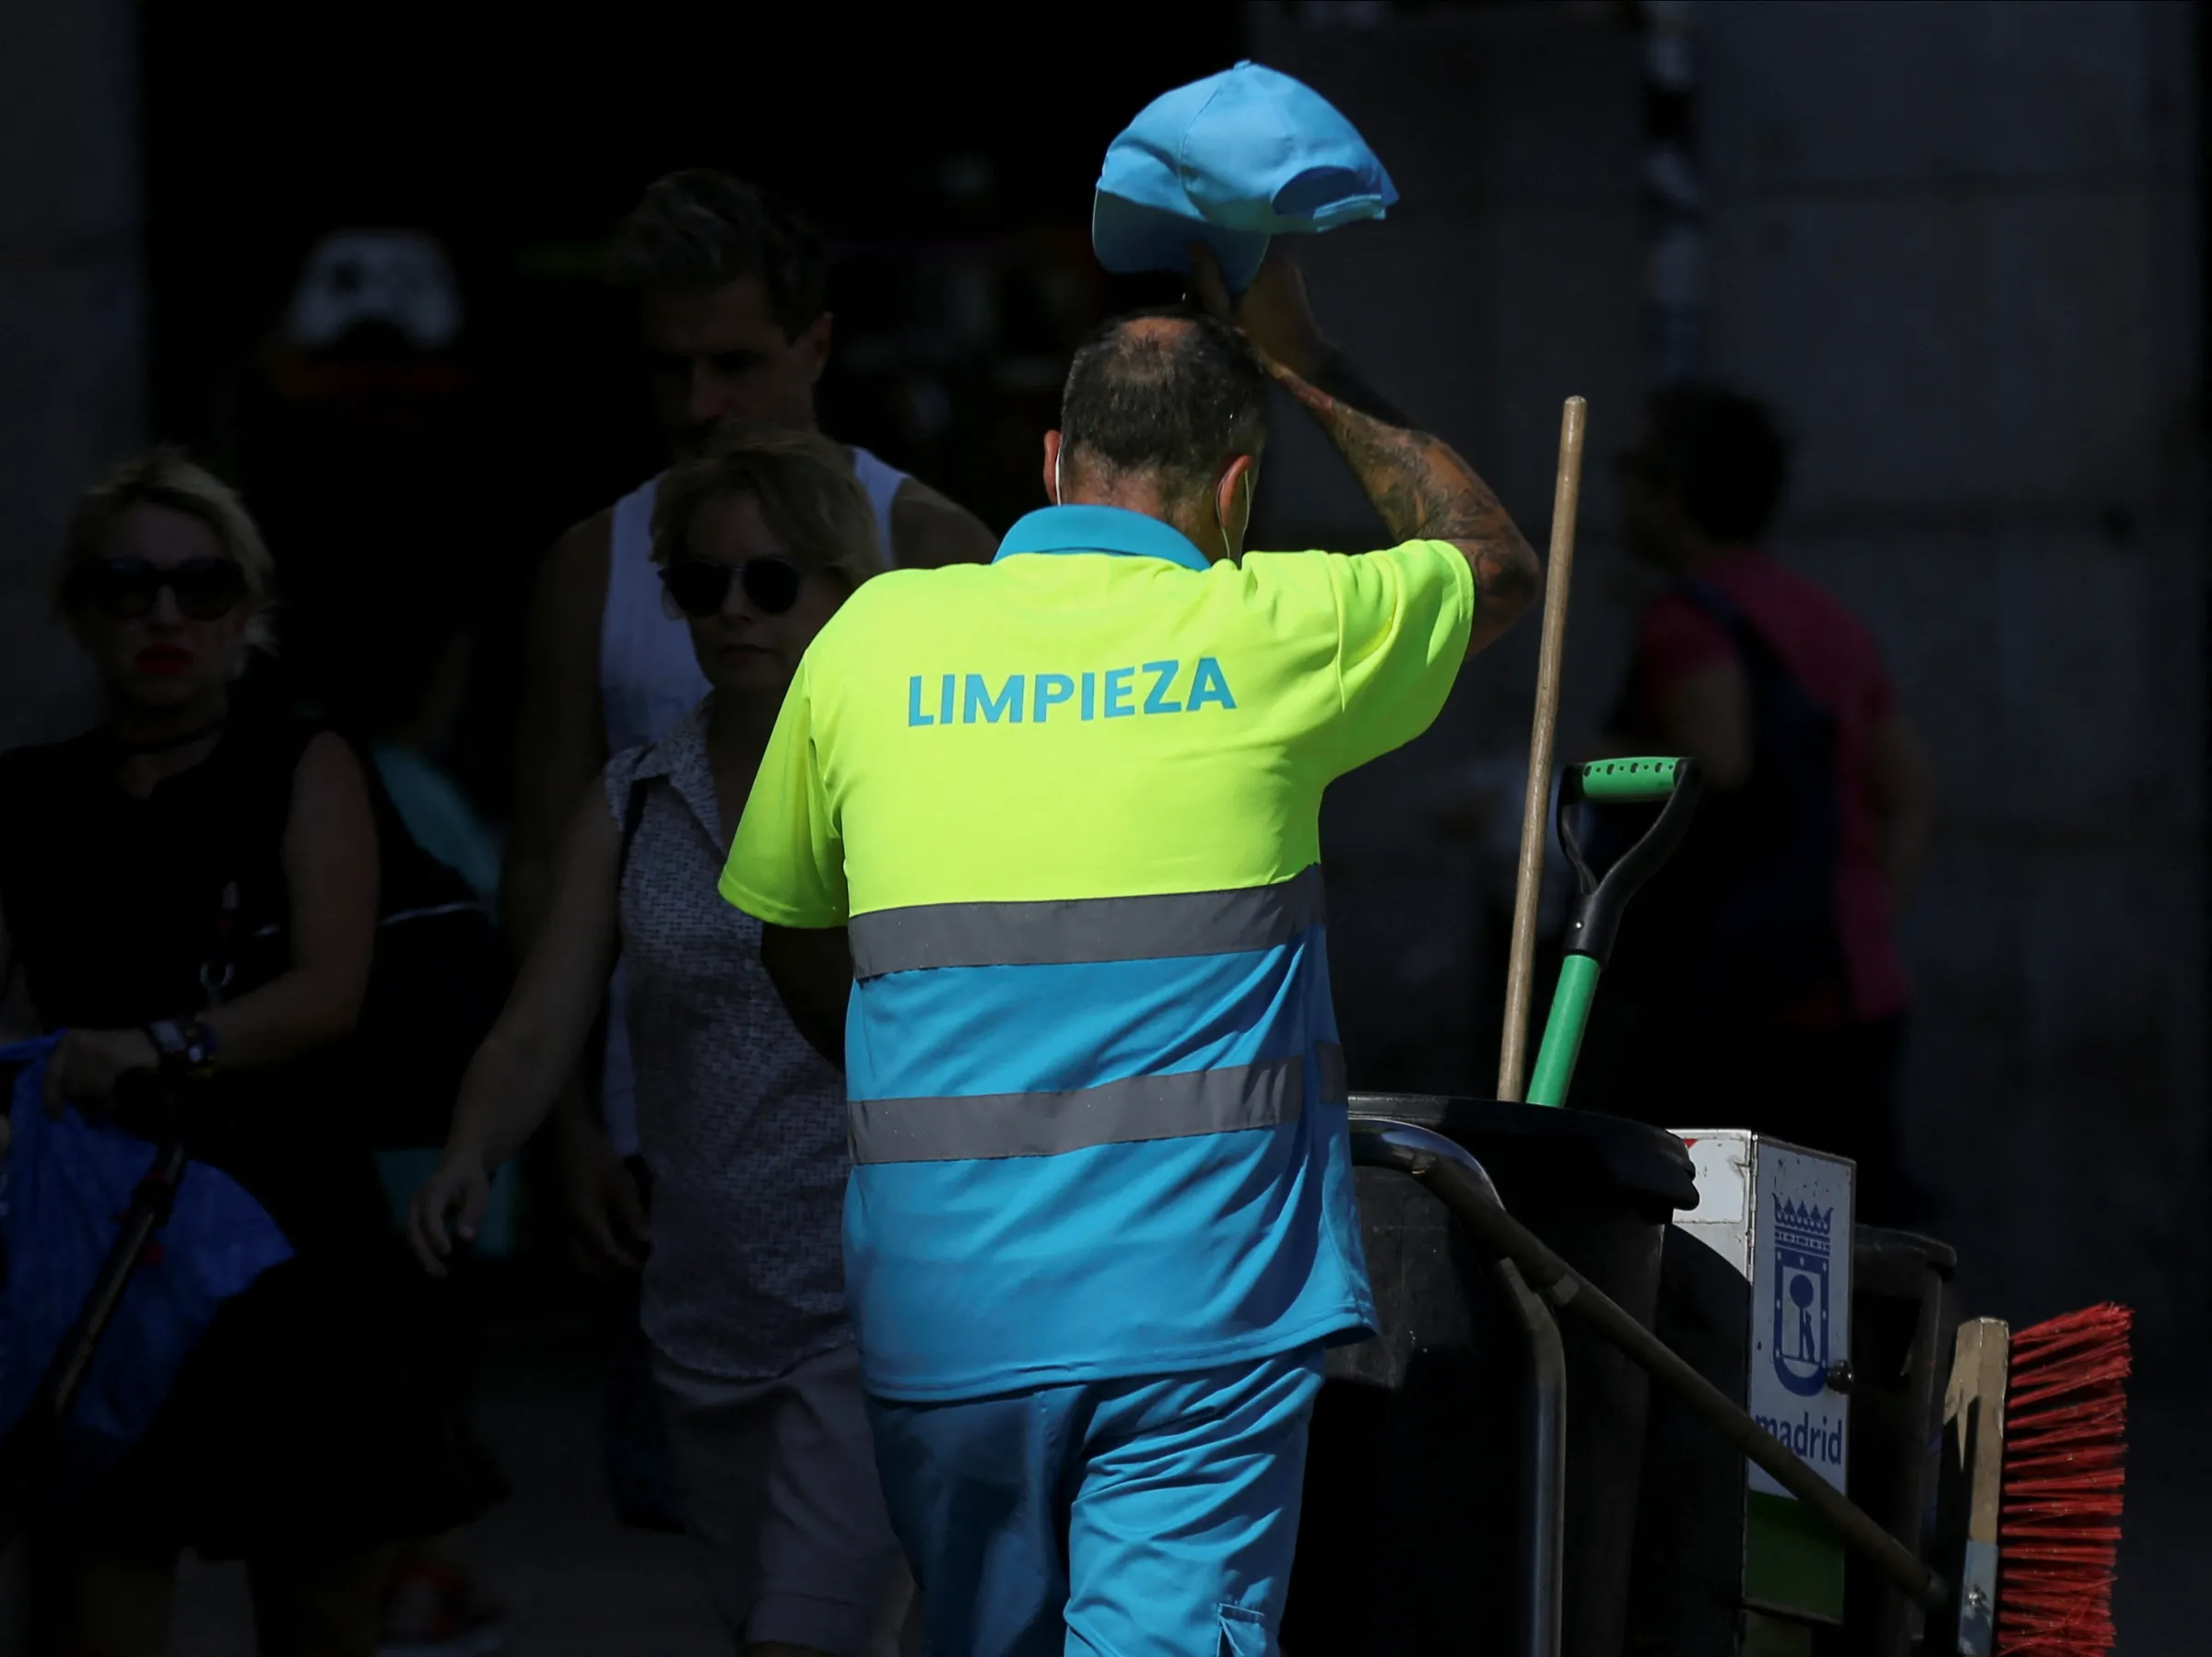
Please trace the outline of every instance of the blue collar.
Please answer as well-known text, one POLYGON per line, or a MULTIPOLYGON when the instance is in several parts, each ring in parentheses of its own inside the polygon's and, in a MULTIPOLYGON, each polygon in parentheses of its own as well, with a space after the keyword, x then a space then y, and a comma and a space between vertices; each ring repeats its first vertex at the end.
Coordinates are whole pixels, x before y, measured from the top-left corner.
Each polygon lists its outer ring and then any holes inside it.
POLYGON ((1015 523, 1005 536, 993 562, 1024 553, 1094 553, 1161 558, 1204 573, 1210 566, 1206 557, 1180 532, 1161 520, 1124 509, 1095 505, 1053 506, 1031 511, 1015 523))

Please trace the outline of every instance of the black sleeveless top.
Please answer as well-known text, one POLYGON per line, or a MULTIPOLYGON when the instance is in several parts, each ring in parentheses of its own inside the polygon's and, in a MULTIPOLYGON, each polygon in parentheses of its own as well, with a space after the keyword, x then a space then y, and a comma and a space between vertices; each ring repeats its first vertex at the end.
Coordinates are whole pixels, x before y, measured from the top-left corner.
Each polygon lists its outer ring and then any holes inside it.
MULTIPOLYGON (((15 964, 43 1028, 131 1028, 207 1007, 202 971, 223 952, 237 957, 232 999, 284 970, 289 911, 281 854, 296 771, 315 728, 276 722, 234 725, 202 763, 161 781, 141 801, 116 781, 117 756, 105 732, 0 756, 0 899, 15 964), (239 888, 229 952, 218 951, 217 936, 227 887, 239 888)), ((277 1065, 221 1074, 210 1086, 194 1152, 236 1176, 265 1206, 302 1253, 368 1241, 389 1229, 359 1110, 343 1087, 343 1051, 335 1047, 277 1065)))

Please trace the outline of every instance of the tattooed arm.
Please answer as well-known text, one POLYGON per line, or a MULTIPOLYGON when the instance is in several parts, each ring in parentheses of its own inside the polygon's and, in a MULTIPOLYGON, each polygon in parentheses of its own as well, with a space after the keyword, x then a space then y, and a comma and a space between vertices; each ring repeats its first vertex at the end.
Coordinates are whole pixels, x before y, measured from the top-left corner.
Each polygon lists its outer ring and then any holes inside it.
POLYGON ((1502 635, 1537 599, 1545 575, 1536 556, 1488 485, 1449 444, 1414 428, 1410 420, 1366 383, 1347 359, 1322 336, 1306 297, 1301 275, 1277 241, 1248 291, 1231 304, 1204 244, 1194 247, 1198 293, 1208 309, 1232 319, 1245 333, 1273 376, 1313 417, 1344 457, 1394 540, 1432 539, 1450 542, 1467 558, 1478 600, 1467 650, 1470 655, 1502 635))
POLYGON ((1320 370, 1338 389, 1327 391, 1270 358, 1263 358, 1277 381, 1308 409, 1345 458, 1394 540, 1433 539, 1450 542, 1467 559, 1478 598, 1467 649, 1470 655, 1502 635, 1534 603, 1541 590, 1544 571, 1533 550, 1482 478, 1448 444, 1403 422, 1365 412, 1343 394, 1359 386, 1339 356, 1320 370))

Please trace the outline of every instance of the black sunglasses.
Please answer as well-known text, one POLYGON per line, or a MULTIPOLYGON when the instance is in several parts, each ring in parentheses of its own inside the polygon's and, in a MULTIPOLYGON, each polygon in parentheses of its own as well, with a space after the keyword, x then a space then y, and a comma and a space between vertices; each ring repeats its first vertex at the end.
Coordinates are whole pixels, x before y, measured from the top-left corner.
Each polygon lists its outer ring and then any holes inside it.
POLYGON ((209 621, 226 617, 247 596, 248 585, 243 569, 230 558, 195 558, 172 566, 159 566, 140 558, 100 559, 81 568, 76 582, 79 593, 105 616, 117 620, 143 619, 153 612, 164 587, 173 593, 182 613, 194 621, 209 621))
POLYGON ((725 604, 734 577, 738 582, 749 605, 765 616, 781 616, 790 611, 797 601, 805 573, 795 563, 781 558, 756 558, 736 565, 707 559, 675 558, 663 567, 660 577, 669 600, 688 617, 703 618, 718 614, 725 604))

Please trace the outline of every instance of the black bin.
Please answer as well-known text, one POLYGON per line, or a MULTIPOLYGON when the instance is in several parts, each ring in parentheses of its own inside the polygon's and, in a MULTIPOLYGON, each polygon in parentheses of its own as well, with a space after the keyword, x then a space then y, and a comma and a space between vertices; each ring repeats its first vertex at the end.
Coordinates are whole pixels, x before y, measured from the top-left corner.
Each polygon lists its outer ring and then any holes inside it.
MULTIPOLYGON (((1957 1253, 1946 1243, 1915 1233, 1862 1225, 1854 1228, 1852 1299, 1853 1388, 1850 1399, 1849 1494, 1904 1545, 1922 1554, 1934 1499, 1940 1443, 1944 1390, 1960 1312, 1954 1290, 1957 1253)), ((1903 1595, 1855 1559, 1846 1573, 1846 1626, 1833 1649, 1861 1657, 1907 1657, 1916 1638, 1914 1610, 1903 1595)))
MULTIPOLYGON (((1357 1172, 1362 1232, 1382 1329, 1378 1340, 1334 1350, 1314 1418, 1300 1534, 1282 1643, 1296 1657, 1506 1652, 1515 1638, 1515 1588, 1523 1558, 1517 1475, 1527 1340, 1511 1318, 1493 1272, 1431 1194, 1403 1173, 1363 1168, 1357 1172)), ((1468 1149, 1491 1175, 1508 1209, 1641 1322, 1652 1322, 1664 1240, 1672 1213, 1697 1201, 1688 1152, 1675 1136, 1640 1122, 1571 1110, 1435 1096, 1355 1095, 1354 1114, 1384 1116, 1435 1130, 1468 1149)), ((1568 1364, 1564 1628, 1565 1657, 1619 1657, 1649 1393, 1645 1374, 1565 1312, 1559 1318, 1568 1364)))

